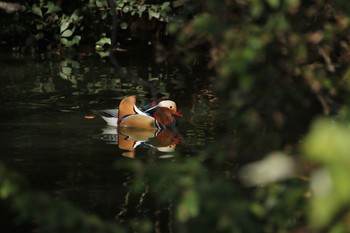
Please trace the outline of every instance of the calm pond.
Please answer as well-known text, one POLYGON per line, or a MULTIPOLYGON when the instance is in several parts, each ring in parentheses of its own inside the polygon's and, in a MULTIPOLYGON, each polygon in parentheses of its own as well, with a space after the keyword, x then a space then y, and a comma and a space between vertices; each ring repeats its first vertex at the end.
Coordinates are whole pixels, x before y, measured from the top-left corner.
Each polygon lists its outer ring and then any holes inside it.
MULTIPOLYGON (((1 162, 11 169, 25 176, 29 181, 31 189, 47 193, 59 199, 68 200, 86 211, 97 215, 104 219, 118 220, 120 223, 136 216, 149 216, 156 219, 157 215, 151 200, 147 199, 147 188, 141 196, 131 196, 129 190, 130 173, 125 170, 116 170, 114 166, 132 158, 151 163, 171 163, 179 159, 197 156, 198 152, 213 144, 224 141, 230 148, 231 161, 228 160, 226 169, 234 172, 241 163, 261 157, 265 152, 281 148, 284 142, 298 134, 287 132, 257 132, 258 139, 253 141, 242 133, 228 132, 216 113, 220 106, 218 99, 214 94, 209 80, 210 75, 200 70, 191 71, 171 63, 154 64, 151 50, 144 49, 135 51, 119 52, 116 57, 121 65, 128 73, 147 81, 156 87, 159 97, 169 98, 177 102, 178 110, 185 116, 178 119, 179 138, 172 149, 164 151, 150 141, 142 142, 131 152, 119 148, 116 129, 108 128, 103 120, 97 117, 90 119, 92 109, 103 109, 117 107, 120 101, 127 96, 136 95, 139 107, 151 102, 151 96, 146 88, 118 77, 108 58, 103 59, 96 55, 76 57, 36 56, 25 56, 17 54, 1 54, 0 61, 0 123, 1 127, 0 136, 1 162), (239 152, 243 146, 246 150, 239 152), (264 144, 269 140, 274 142, 264 144)), ((213 172, 222 172, 217 168, 213 166, 213 172)))

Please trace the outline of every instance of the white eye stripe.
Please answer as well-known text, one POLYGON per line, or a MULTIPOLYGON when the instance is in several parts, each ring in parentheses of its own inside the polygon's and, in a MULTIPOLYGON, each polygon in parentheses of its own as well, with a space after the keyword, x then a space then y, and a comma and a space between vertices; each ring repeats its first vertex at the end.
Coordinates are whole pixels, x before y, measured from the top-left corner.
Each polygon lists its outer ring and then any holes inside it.
POLYGON ((164 100, 162 101, 157 105, 160 107, 165 107, 171 109, 176 109, 176 103, 174 101, 168 100, 164 100))

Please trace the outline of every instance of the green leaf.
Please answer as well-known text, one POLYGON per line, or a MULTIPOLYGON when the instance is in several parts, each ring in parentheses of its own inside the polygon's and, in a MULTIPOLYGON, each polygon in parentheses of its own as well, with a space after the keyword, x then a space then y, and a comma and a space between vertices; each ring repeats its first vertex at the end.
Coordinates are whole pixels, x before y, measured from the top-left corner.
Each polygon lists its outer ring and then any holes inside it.
POLYGON ((150 9, 148 13, 149 13, 149 18, 151 19, 153 17, 157 19, 160 17, 160 12, 156 12, 151 9, 150 9))
POLYGON ((79 15, 76 9, 72 14, 69 19, 70 19, 70 22, 76 22, 80 20, 82 18, 80 17, 79 16, 79 15))
POLYGON ((138 7, 138 12, 137 12, 140 18, 141 17, 142 17, 143 12, 147 9, 146 6, 142 5, 138 7))
POLYGON ((106 37, 101 38, 98 42, 97 40, 96 44, 104 45, 107 44, 111 44, 111 39, 106 37))
POLYGON ((62 67, 61 72, 62 70, 62 73, 68 76, 71 75, 72 71, 72 68, 70 67, 62 67))
POLYGON ((80 40, 81 40, 81 36, 77 35, 75 35, 72 40, 73 44, 79 44, 80 40))
POLYGON ((55 13, 61 11, 61 8, 57 5, 51 2, 50 1, 47 5, 47 9, 48 9, 46 13, 46 14, 55 13))
POLYGON ((128 23, 124 22, 123 21, 120 25, 121 28, 125 30, 126 29, 128 28, 128 23))
POLYGON ((111 44, 111 39, 106 37, 102 37, 99 41, 96 42, 95 49, 97 51, 103 51, 103 46, 107 44, 111 45, 109 44, 111 44))
POLYGON ((45 27, 43 26, 45 25, 38 23, 35 25, 37 30, 40 31, 45 27))
POLYGON ((199 204, 200 204, 198 195, 195 191, 191 189, 192 190, 188 190, 184 193, 181 201, 177 207, 177 219, 181 222, 185 222, 191 218, 197 216, 199 212, 199 204))
POLYGON ((311 176, 310 185, 311 186, 313 195, 311 201, 310 220, 312 225, 316 227, 322 227, 328 224, 339 210, 344 206, 350 204, 350 183, 348 182, 350 178, 350 173, 349 169, 350 163, 349 150, 350 152, 350 146, 349 142, 350 138, 350 125, 344 123, 336 122, 334 119, 324 118, 316 121, 312 126, 310 131, 304 140, 302 146, 304 154, 312 161, 323 163, 324 171, 320 170, 311 176))
POLYGON ((60 31, 61 33, 67 29, 69 25, 69 22, 65 21, 63 21, 62 23, 61 21, 60 31))
POLYGON ((260 2, 256 2, 250 6, 250 11, 252 15, 252 16, 257 18, 260 17, 264 10, 264 7, 262 3, 260 2))
POLYGON ((267 0, 267 2, 270 6, 270 7, 274 9, 278 8, 280 4, 280 0, 267 0))
POLYGON ((61 38, 61 43, 66 46, 68 44, 68 40, 65 38, 61 38))
POLYGON ((164 2, 161 7, 161 11, 164 11, 170 9, 170 2, 164 2))
POLYGON ((66 60, 62 60, 60 63, 60 66, 63 67, 68 66, 69 60, 68 59, 64 59, 66 60))
POLYGON ((158 11, 159 7, 158 5, 152 5, 151 4, 150 9, 154 11, 158 11))
POLYGON ((170 2, 164 2, 162 5, 162 7, 169 7, 170 6, 170 2))
POLYGON ((62 34, 61 36, 64 37, 68 37, 72 36, 73 32, 74 31, 67 29, 69 30, 65 30, 62 34))
POLYGON ((40 32, 34 36, 37 40, 40 40, 44 38, 44 34, 41 32, 40 32))
POLYGON ((37 15, 41 17, 42 17, 42 12, 41 7, 40 9, 37 5, 33 5, 32 8, 32 12, 37 15))
POLYGON ((138 11, 142 13, 143 12, 146 10, 146 6, 145 5, 141 5, 138 7, 138 11))
POLYGON ((103 51, 103 46, 107 44, 109 44, 110 46, 111 42, 111 38, 106 37, 102 37, 99 41, 96 42, 95 49, 97 51, 103 51))
POLYGON ((102 8, 104 4, 103 3, 102 1, 98 0, 96 1, 96 5, 98 8, 102 8))
POLYGON ((122 10, 124 13, 128 13, 130 10, 130 6, 124 6, 122 10))

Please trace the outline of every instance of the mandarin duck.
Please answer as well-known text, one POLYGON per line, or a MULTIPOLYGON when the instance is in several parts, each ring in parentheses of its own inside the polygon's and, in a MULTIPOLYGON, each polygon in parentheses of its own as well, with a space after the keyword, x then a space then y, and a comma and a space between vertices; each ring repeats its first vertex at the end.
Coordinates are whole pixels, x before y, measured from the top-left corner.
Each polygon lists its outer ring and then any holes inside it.
POLYGON ((170 100, 163 100, 156 104, 148 108, 143 110, 139 109, 136 105, 136 96, 129 96, 121 101, 118 109, 109 109, 94 111, 96 114, 101 116, 107 123, 109 125, 117 127, 122 127, 142 129, 162 129, 171 128, 175 126, 176 120, 172 115, 182 116, 182 114, 177 111, 177 107, 175 102, 170 100))

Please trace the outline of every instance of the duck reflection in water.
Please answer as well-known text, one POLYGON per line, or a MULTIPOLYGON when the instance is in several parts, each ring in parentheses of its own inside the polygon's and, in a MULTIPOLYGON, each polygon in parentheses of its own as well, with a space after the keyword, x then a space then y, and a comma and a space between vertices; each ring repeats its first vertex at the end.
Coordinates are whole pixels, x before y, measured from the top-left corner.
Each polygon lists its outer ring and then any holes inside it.
MULTIPOLYGON (((144 147, 156 152, 169 153, 174 152, 178 143, 181 142, 179 138, 175 136, 175 133, 171 130, 166 129, 156 130, 148 130, 131 128, 121 127, 117 128, 112 126, 108 126, 102 130, 101 139, 113 143, 118 144, 119 148, 126 151, 122 155, 130 158, 134 158, 136 148, 140 146, 144 147)), ((172 156, 169 154, 165 154, 160 157, 167 157, 172 156)))
POLYGON ((102 134, 102 139, 117 142, 120 149, 127 150, 123 155, 131 158, 135 158, 135 148, 142 144, 143 145, 161 152, 173 152, 180 141, 180 139, 176 137, 177 129, 176 127, 177 123, 176 119, 173 115, 182 116, 177 110, 176 102, 169 100, 163 100, 158 103, 152 103, 141 110, 136 105, 136 96, 131 96, 122 100, 119 106, 119 109, 110 109, 95 111, 95 114, 100 116, 107 122, 108 126, 102 134))

